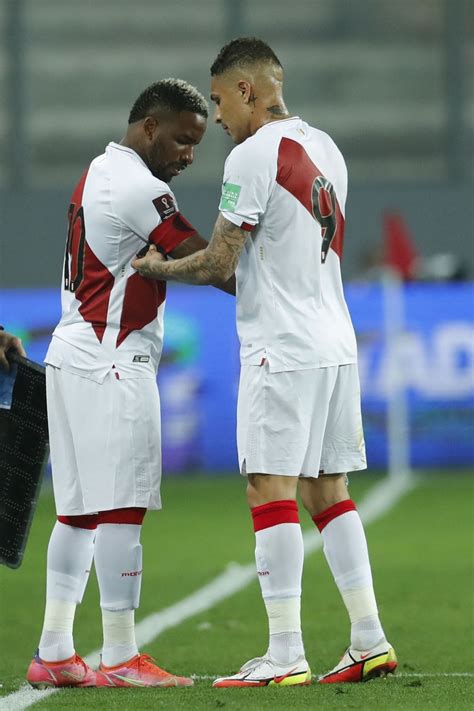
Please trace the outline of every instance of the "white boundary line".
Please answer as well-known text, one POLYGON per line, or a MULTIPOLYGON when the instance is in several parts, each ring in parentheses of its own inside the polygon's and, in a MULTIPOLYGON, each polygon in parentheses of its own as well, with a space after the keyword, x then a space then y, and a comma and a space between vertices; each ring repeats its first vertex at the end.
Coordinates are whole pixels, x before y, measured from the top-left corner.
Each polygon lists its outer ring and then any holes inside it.
POLYGON ((474 677, 474 673, 468 672, 458 672, 444 673, 440 672, 438 673, 397 673, 397 677, 411 677, 430 678, 453 677, 467 677, 471 678, 474 677))
MULTIPOLYGON (((430 678, 457 677, 474 678, 474 672, 444 672, 422 673, 396 672, 396 678, 430 678)), ((213 680, 219 678, 218 675, 206 675, 190 674, 191 678, 198 681, 213 680)), ((0 684, 0 688, 2 688, 3 684, 0 684)), ((318 675, 314 675, 315 679, 318 675)))
MULTIPOLYGON (((436 673, 402 673, 397 672, 395 678, 431 678, 454 677, 474 677, 474 673, 468 672, 436 673)), ((219 677, 216 675, 190 675, 194 680, 201 681, 207 680, 212 681, 219 677)), ((313 675, 313 679, 317 679, 317 675, 313 675)))
MULTIPOLYGON (((166 630, 176 626, 188 619, 206 610, 243 589, 255 579, 255 563, 244 565, 230 563, 226 570, 209 583, 174 605, 152 614, 140 621, 136 626, 137 645, 141 647, 149 643, 166 630)), ((392 508, 414 485, 413 479, 402 477, 398 479, 386 479, 370 489, 358 508, 361 518, 366 525, 379 518, 392 508)), ((52 689, 41 691, 35 690, 28 685, 24 685, 15 692, 0 698, 0 711, 21 711, 47 698, 60 689, 52 689)), ((309 555, 322 547, 322 538, 312 529, 304 532, 305 556, 309 555)), ((94 666, 100 662, 100 650, 95 650, 84 658, 89 665, 94 666)))

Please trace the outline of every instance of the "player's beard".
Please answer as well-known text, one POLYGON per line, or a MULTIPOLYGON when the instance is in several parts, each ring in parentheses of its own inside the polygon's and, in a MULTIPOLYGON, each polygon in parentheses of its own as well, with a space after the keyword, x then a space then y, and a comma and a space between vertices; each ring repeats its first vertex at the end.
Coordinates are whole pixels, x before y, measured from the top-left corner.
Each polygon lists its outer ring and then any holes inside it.
POLYGON ((178 169, 181 173, 185 168, 186 166, 176 163, 169 163, 162 166, 158 166, 154 169, 151 170, 152 174, 159 179, 167 183, 170 183, 174 177, 177 177, 173 171, 178 169))
POLYGON ((163 152, 159 144, 155 144, 150 149, 147 162, 150 170, 155 177, 167 183, 171 182, 173 177, 172 170, 178 164, 174 163, 166 162, 164 158, 163 152))

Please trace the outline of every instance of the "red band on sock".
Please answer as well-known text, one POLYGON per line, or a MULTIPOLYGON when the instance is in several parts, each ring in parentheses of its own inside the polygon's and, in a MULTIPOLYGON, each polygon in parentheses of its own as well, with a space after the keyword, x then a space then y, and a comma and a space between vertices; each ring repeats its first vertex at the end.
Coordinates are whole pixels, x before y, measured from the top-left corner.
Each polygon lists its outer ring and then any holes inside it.
POLYGON ((319 514, 313 516, 313 520, 320 532, 334 519, 343 514, 348 512, 357 510, 354 502, 350 499, 336 503, 319 514))
POLYGON ((57 520, 62 523, 69 526, 81 528, 91 530, 95 530, 97 526, 98 522, 98 514, 91 514, 89 515, 65 516, 58 516, 57 520))
POLYGON ((254 532, 284 523, 299 523, 298 508, 295 500, 282 500, 271 502, 252 508, 251 512, 253 520, 254 528, 254 532))
POLYGON ((142 524, 147 510, 146 508, 131 507, 127 508, 103 511, 98 514, 99 519, 98 524, 131 524, 140 525, 142 524))

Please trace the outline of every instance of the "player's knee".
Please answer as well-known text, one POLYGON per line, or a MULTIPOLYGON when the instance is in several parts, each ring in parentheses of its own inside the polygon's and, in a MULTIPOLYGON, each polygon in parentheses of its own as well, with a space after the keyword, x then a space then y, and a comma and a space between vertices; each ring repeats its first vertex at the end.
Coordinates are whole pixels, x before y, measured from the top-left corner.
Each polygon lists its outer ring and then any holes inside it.
POLYGON ((313 498, 311 495, 311 493, 306 486, 300 486, 300 496, 303 507, 312 515, 313 515, 312 511, 313 507, 313 498))
POLYGON ((310 514, 312 516, 320 514, 328 508, 344 500, 350 498, 346 484, 347 478, 345 473, 330 475, 322 475, 316 479, 302 479, 300 482, 300 494, 303 505, 310 514))
POLYGON ((253 508, 261 503, 260 500, 260 496, 258 490, 254 486, 249 476, 246 490, 247 500, 249 507, 253 508))
POLYGON ((247 499, 250 509, 273 501, 296 499, 297 482, 297 478, 295 477, 260 474, 248 474, 247 499))

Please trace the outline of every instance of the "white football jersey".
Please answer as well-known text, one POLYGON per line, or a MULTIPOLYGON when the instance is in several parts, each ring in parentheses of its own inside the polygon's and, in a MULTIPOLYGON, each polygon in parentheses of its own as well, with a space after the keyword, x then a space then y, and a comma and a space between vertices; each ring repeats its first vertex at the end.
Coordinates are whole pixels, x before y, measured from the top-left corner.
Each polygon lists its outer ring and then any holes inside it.
POLYGON ((233 149, 226 161, 220 211, 227 220, 250 231, 237 268, 237 325, 241 346, 241 364, 259 365, 265 357, 272 372, 356 363, 357 352, 355 335, 343 293, 340 265, 343 243, 345 204, 347 192, 347 170, 341 153, 328 135, 310 126, 297 116, 263 125, 255 134, 233 149))
POLYGON ((101 382, 110 370, 115 369, 118 378, 155 377, 162 350, 164 310, 166 283, 143 278, 130 265, 137 252, 152 242, 164 253, 169 253, 181 242, 195 233, 194 229, 179 213, 175 197, 166 183, 156 178, 134 150, 112 142, 108 145, 104 154, 93 160, 74 191, 68 213, 69 224, 63 272, 62 294, 62 317, 55 331, 44 362, 101 382))

